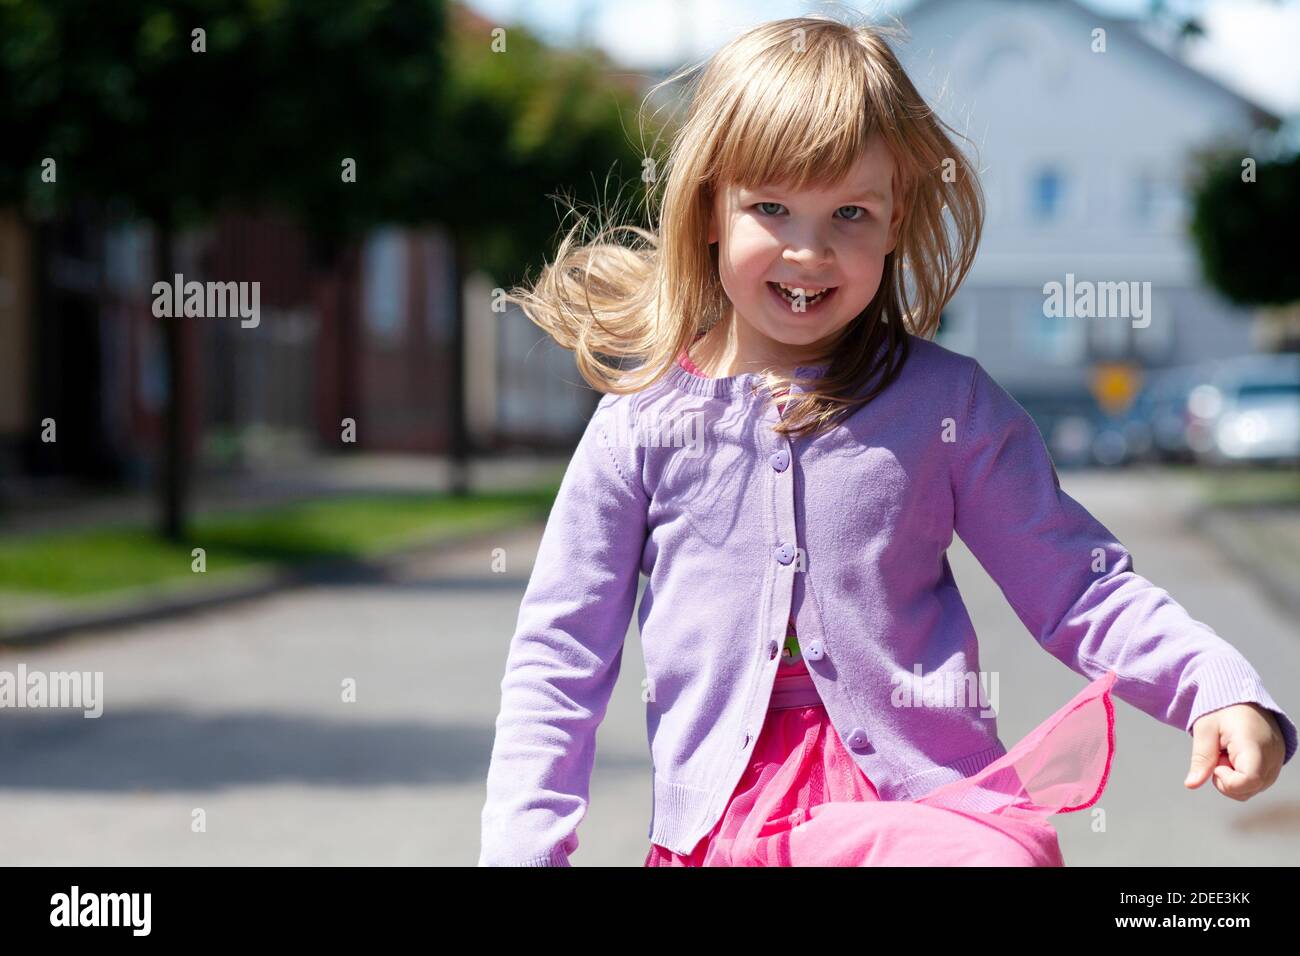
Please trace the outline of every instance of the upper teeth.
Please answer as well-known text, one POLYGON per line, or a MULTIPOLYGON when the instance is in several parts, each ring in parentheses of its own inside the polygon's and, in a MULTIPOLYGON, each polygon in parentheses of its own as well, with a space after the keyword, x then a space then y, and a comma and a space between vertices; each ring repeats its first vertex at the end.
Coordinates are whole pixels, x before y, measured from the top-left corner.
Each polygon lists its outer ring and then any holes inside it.
POLYGON ((800 295, 811 296, 819 294, 825 291, 826 287, 819 288, 805 287, 807 288, 794 287, 790 287, 782 283, 777 283, 782 289, 793 294, 800 295))

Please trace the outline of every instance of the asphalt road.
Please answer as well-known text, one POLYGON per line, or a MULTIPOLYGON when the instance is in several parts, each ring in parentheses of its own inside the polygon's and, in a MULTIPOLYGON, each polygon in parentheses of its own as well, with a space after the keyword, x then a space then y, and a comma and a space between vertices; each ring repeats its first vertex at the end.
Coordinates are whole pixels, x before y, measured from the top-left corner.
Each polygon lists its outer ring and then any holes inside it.
MULTIPOLYGON (((413 560, 389 579, 336 583, 35 649, 0 649, 0 670, 103 672, 103 715, 89 720, 77 709, 0 709, 0 862, 12 865, 475 864, 480 812, 505 654, 541 530, 530 526, 483 543, 413 560), (492 570, 495 547, 507 558, 505 573, 492 570)), ((1209 783, 1194 792, 1182 787, 1190 753, 1190 737, 1117 700, 1117 756, 1098 816, 1088 811, 1054 817, 1068 865, 1154 865, 1293 864, 1300 858, 1300 770, 1288 764, 1275 787, 1244 804, 1224 797, 1209 783)), ((1181 521, 1188 499, 1180 484, 1142 474, 1063 473, 1062 484, 1130 547, 1137 569, 1246 654, 1281 704, 1300 715, 1300 639, 1293 621, 1181 521)), ((640 865, 645 856, 651 803, 649 759, 639 687, 642 660, 634 616, 614 697, 600 733, 590 806, 574 865, 640 865)), ((1085 681, 1037 647, 992 582, 958 541, 949 556, 981 640, 983 669, 1000 672, 1000 735, 1008 747, 1082 688, 1085 681)))

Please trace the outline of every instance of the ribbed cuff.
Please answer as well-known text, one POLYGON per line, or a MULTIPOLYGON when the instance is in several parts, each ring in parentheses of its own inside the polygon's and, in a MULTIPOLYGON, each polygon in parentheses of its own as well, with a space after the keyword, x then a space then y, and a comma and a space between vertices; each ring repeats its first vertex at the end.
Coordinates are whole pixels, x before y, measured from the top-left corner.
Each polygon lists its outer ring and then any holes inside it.
POLYGON ((562 867, 571 867, 571 863, 567 854, 561 846, 557 846, 550 853, 531 858, 517 865, 528 867, 547 867, 551 866, 562 867))
POLYGON ((1196 688, 1196 694, 1185 728, 1190 735, 1197 719, 1209 712, 1236 704, 1254 703, 1272 712, 1277 720, 1284 739, 1284 764, 1292 758, 1297 748, 1297 729, 1293 722, 1266 690, 1258 673, 1244 658, 1230 657, 1212 659, 1198 667, 1193 678, 1196 688))
POLYGON ((494 866, 505 867, 571 867, 572 865, 567 855, 562 848, 557 848, 549 854, 544 854, 528 858, 520 861, 488 863, 482 856, 476 866, 480 867, 490 867, 494 866))

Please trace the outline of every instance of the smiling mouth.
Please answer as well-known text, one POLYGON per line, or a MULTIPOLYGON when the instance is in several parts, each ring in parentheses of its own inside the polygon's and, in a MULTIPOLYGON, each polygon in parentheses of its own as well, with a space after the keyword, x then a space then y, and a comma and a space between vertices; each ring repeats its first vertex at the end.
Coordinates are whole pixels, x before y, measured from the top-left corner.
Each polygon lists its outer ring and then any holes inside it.
POLYGON ((793 306, 802 302, 804 308, 809 309, 829 298, 838 287, 827 287, 815 295, 801 295, 782 287, 778 282, 767 282, 769 288, 786 303, 793 306))

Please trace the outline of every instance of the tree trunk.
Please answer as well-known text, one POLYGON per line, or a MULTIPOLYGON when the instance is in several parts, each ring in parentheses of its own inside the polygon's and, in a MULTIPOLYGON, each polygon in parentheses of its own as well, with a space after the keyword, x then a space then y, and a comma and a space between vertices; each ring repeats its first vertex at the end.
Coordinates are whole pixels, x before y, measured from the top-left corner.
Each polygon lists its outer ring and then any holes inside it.
POLYGON ((452 301, 452 327, 450 347, 447 406, 449 433, 448 461, 449 471, 449 490, 452 495, 459 497, 468 495, 470 489, 468 475, 470 444, 466 420, 465 395, 465 321, 463 295, 464 255, 461 236, 453 230, 451 245, 453 262, 451 287, 452 301))
POLYGON ((360 404, 360 380, 362 360, 362 337, 360 333, 358 317, 353 307, 352 289, 345 250, 340 246, 331 258, 330 270, 334 278, 336 301, 336 324, 340 346, 337 366, 339 419, 333 423, 335 447, 339 447, 343 418, 351 418, 357 423, 353 449, 365 447, 369 424, 364 418, 360 404))
MULTIPOLYGON (((189 473, 188 450, 186 436, 189 402, 183 343, 185 317, 181 314, 156 319, 162 323, 167 391, 161 459, 159 492, 161 496, 160 531, 165 540, 183 542, 186 532, 186 507, 189 473)), ((155 224, 156 260, 160 277, 171 286, 174 281, 174 263, 172 249, 174 231, 170 216, 159 216, 155 224)))

